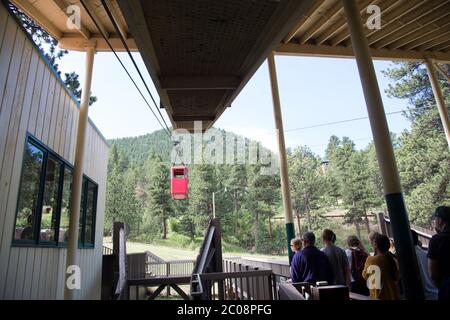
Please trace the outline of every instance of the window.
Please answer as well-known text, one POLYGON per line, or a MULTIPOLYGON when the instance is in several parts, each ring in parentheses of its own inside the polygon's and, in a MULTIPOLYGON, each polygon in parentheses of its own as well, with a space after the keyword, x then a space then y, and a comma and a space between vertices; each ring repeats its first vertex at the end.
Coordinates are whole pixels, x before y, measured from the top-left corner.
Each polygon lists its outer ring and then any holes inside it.
POLYGON ((44 152, 36 146, 31 143, 27 143, 24 153, 23 165, 21 182, 20 193, 18 204, 14 237, 15 240, 32 241, 35 237, 37 211, 37 205, 41 181, 41 173, 43 169, 44 157, 44 152))
POLYGON ((79 244, 83 247, 93 247, 95 238, 95 223, 96 209, 97 189, 97 185, 90 180, 85 177, 83 184, 83 188, 81 205, 80 209, 79 236, 79 244))
POLYGON ((61 171, 63 165, 56 159, 52 156, 48 156, 47 159, 46 168, 44 178, 44 188, 42 202, 40 231, 39 242, 50 242, 55 243, 56 241, 55 234, 56 236, 56 226, 58 207, 59 188, 61 171))
POLYGON ((71 203, 70 203, 72 188, 72 169, 67 166, 65 166, 64 170, 64 174, 62 190, 61 212, 60 216, 59 227, 59 237, 58 239, 59 243, 66 243, 68 240, 68 234, 70 215, 70 207, 71 203))
MULTIPOLYGON (((18 201, 13 244, 24 245, 64 246, 68 240, 71 196, 72 192, 72 167, 63 159, 32 136, 27 135, 18 201)), ((83 180, 79 230, 79 247, 94 247, 95 225, 97 194, 97 184, 84 175, 83 180)))

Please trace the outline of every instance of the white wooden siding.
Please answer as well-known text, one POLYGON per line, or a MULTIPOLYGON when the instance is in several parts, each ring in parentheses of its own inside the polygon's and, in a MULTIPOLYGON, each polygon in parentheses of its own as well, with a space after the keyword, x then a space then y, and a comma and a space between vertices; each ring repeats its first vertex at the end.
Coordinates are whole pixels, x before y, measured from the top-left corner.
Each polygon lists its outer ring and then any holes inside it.
MULTIPOLYGON (((20 247, 12 247, 12 241, 24 148, 27 132, 33 135, 58 154, 72 164, 75 156, 76 134, 79 112, 77 105, 60 80, 42 58, 30 40, 4 6, 0 4, 0 299, 62 299, 64 290, 64 274, 66 259, 66 248, 20 247)), ((78 251, 82 280, 82 288, 77 294, 78 299, 99 299, 101 287, 102 241, 105 200, 108 144, 90 121, 87 131, 86 150, 84 172, 98 184, 98 193, 95 241, 95 249, 83 249, 78 251)))

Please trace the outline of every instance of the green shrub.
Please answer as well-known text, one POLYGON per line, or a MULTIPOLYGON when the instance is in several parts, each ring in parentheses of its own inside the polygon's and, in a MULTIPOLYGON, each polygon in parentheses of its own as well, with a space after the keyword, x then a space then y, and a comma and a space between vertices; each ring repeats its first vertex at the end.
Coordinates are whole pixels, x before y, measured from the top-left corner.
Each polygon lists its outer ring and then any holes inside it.
POLYGON ((177 219, 171 218, 169 221, 169 226, 170 232, 177 233, 179 233, 180 229, 180 223, 177 219))

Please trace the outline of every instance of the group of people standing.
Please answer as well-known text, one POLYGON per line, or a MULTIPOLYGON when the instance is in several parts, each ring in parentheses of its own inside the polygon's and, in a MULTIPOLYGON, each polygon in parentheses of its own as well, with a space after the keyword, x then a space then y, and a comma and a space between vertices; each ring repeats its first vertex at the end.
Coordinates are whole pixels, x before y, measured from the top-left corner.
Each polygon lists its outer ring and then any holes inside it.
MULTIPOLYGON (((320 250, 316 245, 316 238, 313 232, 305 232, 301 238, 292 239, 291 246, 294 253, 291 264, 291 274, 292 282, 306 282, 314 284, 320 281, 325 281, 329 284, 348 286, 351 292, 369 296, 373 299, 390 300, 396 300, 401 298, 401 280, 398 261, 393 244, 387 236, 376 232, 371 232, 368 237, 374 252, 371 256, 357 236, 348 236, 347 241, 347 246, 345 250, 335 245, 336 235, 331 229, 324 229, 321 238, 324 247, 320 250)), ((450 283, 450 207, 442 206, 437 208, 434 215, 437 234, 432 237, 427 251, 423 249, 418 239, 418 234, 412 230, 412 237, 417 258, 420 275, 424 290, 425 298, 430 300, 441 299, 449 299, 450 283)))

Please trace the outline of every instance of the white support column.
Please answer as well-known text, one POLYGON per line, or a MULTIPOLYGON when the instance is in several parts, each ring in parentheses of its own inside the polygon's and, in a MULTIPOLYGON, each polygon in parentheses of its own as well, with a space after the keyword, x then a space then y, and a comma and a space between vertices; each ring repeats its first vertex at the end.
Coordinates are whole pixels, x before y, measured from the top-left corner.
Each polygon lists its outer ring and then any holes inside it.
POLYGON ((275 123, 277 134, 278 149, 279 153, 281 186, 282 191, 283 203, 285 218, 285 222, 289 260, 291 260, 293 253, 290 247, 290 240, 295 237, 295 232, 292 211, 292 204, 289 184, 288 171, 287 157, 285 143, 283 124, 282 118, 281 107, 276 71, 274 54, 272 52, 268 58, 268 63, 270 78, 273 102, 275 123))
MULTIPOLYGON (((82 189, 85 146, 85 142, 86 130, 88 122, 88 112, 90 96, 93 69, 94 57, 95 52, 93 46, 86 49, 85 72, 85 76, 79 113, 79 118, 77 132, 74 168, 73 172, 71 205, 70 210, 69 233, 69 237, 67 245, 67 253, 66 272, 70 266, 78 266, 78 226, 81 201, 81 193, 82 189)), ((64 300, 73 300, 75 297, 75 290, 67 288, 67 279, 71 274, 66 273, 64 287, 65 288, 64 295, 64 300)), ((81 278, 83 275, 83 270, 81 270, 81 278)))
POLYGON ((436 68, 433 61, 430 59, 426 59, 427 70, 429 79, 431 84, 441 120, 449 147, 450 149, 450 121, 449 114, 447 109, 442 91, 437 77, 436 68))
POLYGON ((343 3, 351 38, 353 50, 355 55, 365 99, 381 174, 383 181, 384 190, 394 238, 397 254, 399 258, 400 271, 406 299, 424 299, 423 287, 421 282, 417 259, 413 245, 408 216, 403 198, 399 175, 383 104, 366 36, 365 36, 359 8, 355 0, 343 0, 343 3))

